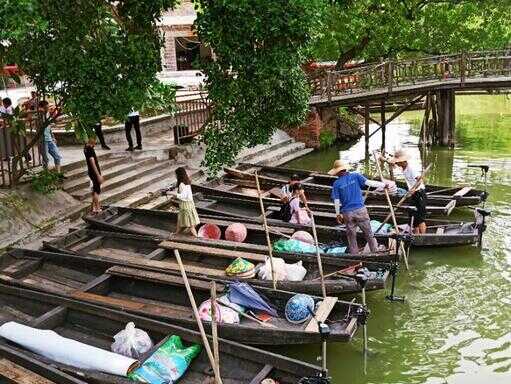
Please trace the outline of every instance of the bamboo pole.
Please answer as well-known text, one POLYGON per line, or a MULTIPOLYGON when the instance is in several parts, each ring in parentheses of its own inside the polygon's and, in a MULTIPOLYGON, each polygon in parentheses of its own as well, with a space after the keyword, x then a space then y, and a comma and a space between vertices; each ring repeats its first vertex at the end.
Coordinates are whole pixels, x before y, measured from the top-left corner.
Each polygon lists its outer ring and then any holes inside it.
POLYGON ((217 323, 216 318, 217 314, 216 307, 216 282, 212 280, 210 284, 211 286, 211 312, 212 322, 211 324, 212 328, 213 350, 213 355, 215 362, 215 366, 219 373, 220 362, 219 357, 218 334, 217 323))
MULTIPOLYGON (((393 206, 390 198, 389 193, 387 188, 385 188, 384 193, 386 197, 387 203, 389 207, 391 217, 392 217, 396 233, 399 234, 399 229, 397 223, 393 206)), ((383 174, 381 168, 379 161, 376 151, 372 153, 376 162, 377 170, 380 177, 381 182, 384 182, 383 174)), ((401 249, 403 254, 403 258, 405 262, 406 269, 408 270, 409 269, 407 253, 402 242, 401 243, 401 249)))
POLYGON ((273 259, 273 254, 271 242, 268 227, 267 220, 265 212, 263 200, 259 182, 258 171, 254 171, 256 184, 259 200, 263 221, 263 226, 265 231, 268 248, 268 251, 270 259, 271 274, 272 276, 273 289, 276 290, 276 283, 274 266, 273 259))
POLYGON ((327 296, 324 278, 322 263, 319 249, 319 245, 314 215, 311 211, 312 227, 312 229, 315 243, 316 251, 317 262, 320 275, 323 298, 326 298, 327 296))
POLYGON ((214 357, 203 325, 200 319, 197 307, 186 273, 182 260, 180 256, 179 250, 174 249, 174 254, 178 263, 185 286, 194 315, 200 332, 204 347, 206 351, 209 360, 214 372, 216 384, 222 384, 219 367, 216 366, 214 357))

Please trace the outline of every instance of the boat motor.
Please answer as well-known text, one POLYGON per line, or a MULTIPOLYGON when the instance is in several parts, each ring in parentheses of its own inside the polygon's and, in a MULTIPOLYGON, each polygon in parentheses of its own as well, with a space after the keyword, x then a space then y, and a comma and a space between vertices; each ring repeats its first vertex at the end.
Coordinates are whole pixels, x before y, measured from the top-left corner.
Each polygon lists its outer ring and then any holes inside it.
POLYGON ((482 240, 483 234, 485 231, 487 227, 485 221, 486 223, 486 217, 491 215, 491 211, 487 209, 481 208, 477 208, 474 210, 475 220, 475 224, 478 230, 478 247, 482 247, 482 240))
POLYGON ((482 195, 481 194, 481 198, 483 202, 483 207, 484 209, 484 204, 488 196, 487 187, 487 175, 489 171, 489 165, 479 164, 469 164, 468 167, 471 168, 480 168, 481 170, 481 177, 484 177, 484 191, 482 195))

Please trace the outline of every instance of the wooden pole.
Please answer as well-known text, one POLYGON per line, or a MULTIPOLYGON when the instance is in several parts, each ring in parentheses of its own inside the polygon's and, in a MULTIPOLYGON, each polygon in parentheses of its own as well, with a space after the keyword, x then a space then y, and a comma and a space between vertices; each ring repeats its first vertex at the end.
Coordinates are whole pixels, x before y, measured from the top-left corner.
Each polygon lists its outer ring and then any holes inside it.
POLYGON ((386 131, 385 112, 385 100, 382 100, 381 103, 380 116, 381 114, 381 123, 382 137, 382 141, 381 148, 382 152, 385 151, 386 143, 386 131))
MULTIPOLYGON (((392 217, 396 233, 399 234, 399 229, 392 204, 387 188, 385 188, 384 193, 386 197, 387 203, 389 207, 390 213, 392 217)), ((374 157, 381 182, 384 182, 383 174, 380 165, 379 159, 376 153, 377 152, 373 152, 374 157)), ((401 249, 403 254, 403 258, 405 262, 406 269, 408 270, 409 268, 407 254, 405 248, 404 250, 404 245, 401 241, 401 249)))
POLYGON ((205 331, 202 322, 200 318, 194 297, 188 280, 184 266, 182 260, 180 256, 179 250, 174 249, 174 254, 178 263, 180 270, 185 286, 194 315, 200 332, 204 347, 206 351, 209 360, 214 372, 216 384, 222 384, 222 381, 220 375, 219 367, 216 366, 214 357, 205 331))
POLYGON ((316 227, 315 221, 314 214, 311 213, 312 225, 313 234, 315 243, 316 251, 317 262, 321 280, 321 285, 323 297, 326 298, 327 296, 325 284, 323 271, 321 258, 319 249, 319 245, 316 227))
POLYGON ((216 316, 217 316, 216 305, 216 282, 212 280, 210 284, 211 286, 211 309, 212 325, 211 323, 212 328, 213 350, 213 355, 215 362, 215 366, 219 373, 220 362, 219 359, 219 355, 218 334, 216 316))
POLYGON ((369 128, 370 123, 369 114, 369 106, 366 102, 365 107, 364 113, 365 121, 365 155, 366 163, 369 159, 369 137, 370 139, 369 128))
POLYGON ((259 200, 263 221, 263 226, 265 231, 268 248, 268 251, 270 259, 271 274, 272 274, 273 289, 276 290, 276 283, 274 266, 273 259, 273 255, 272 246, 269 233, 266 215, 265 212, 263 200, 259 182, 258 173, 259 172, 255 171, 255 178, 256 184, 259 200))

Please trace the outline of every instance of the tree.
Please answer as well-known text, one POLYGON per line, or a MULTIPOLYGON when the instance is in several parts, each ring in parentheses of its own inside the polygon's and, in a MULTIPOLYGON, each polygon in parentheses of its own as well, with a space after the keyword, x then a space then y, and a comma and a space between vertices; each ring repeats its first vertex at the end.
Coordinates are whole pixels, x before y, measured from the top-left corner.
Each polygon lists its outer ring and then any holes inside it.
POLYGON ((315 42, 314 51, 315 57, 326 60, 336 60, 338 69, 342 68, 349 60, 358 59, 373 61, 383 57, 416 54, 427 54, 434 55, 482 49, 501 49, 511 44, 511 2, 507 0, 486 1, 480 0, 348 0, 332 2, 323 15, 324 25, 320 38, 315 42))
MULTIPOLYGON (((83 134, 103 116, 110 116, 122 121, 132 107, 139 108, 144 101, 148 89, 156 84, 156 73, 161 70, 160 54, 162 46, 162 40, 155 23, 165 9, 174 7, 178 0, 135 1, 129 0, 63 0, 59 1, 39 0, 0 0, 0 64, 5 62, 16 63, 28 77, 43 97, 52 99, 59 108, 77 121, 75 129, 83 134)), ((52 122, 52 118, 43 121, 31 139, 25 151, 39 141, 45 127, 52 122)), ((13 160, 20 161, 24 152, 13 160)))
POLYGON ((296 0, 284 1, 249 0, 238 2, 227 0, 196 0, 198 14, 196 25, 200 40, 211 47, 216 59, 205 64, 205 69, 208 94, 212 105, 212 116, 205 129, 204 140, 207 145, 205 163, 214 175, 224 164, 232 164, 242 148, 268 142, 275 129, 302 123, 308 110, 309 90, 305 76, 300 67, 306 58, 308 45, 313 40, 321 12, 321 0, 296 0))

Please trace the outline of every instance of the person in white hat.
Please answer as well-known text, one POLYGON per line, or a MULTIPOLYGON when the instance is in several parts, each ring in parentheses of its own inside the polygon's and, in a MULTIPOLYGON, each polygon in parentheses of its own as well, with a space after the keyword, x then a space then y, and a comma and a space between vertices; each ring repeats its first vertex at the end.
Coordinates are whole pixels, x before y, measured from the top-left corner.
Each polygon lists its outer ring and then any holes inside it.
POLYGON ((346 234, 350 253, 358 255, 359 251, 357 240, 357 227, 361 229, 370 248, 371 252, 377 252, 378 245, 371 228, 369 215, 364 203, 362 188, 366 187, 383 188, 387 188, 385 183, 369 180, 359 173, 355 172, 348 172, 348 165, 341 160, 336 160, 328 174, 338 176, 332 187, 331 199, 335 202, 334 203, 338 224, 346 223, 346 234))
POLYGON ((408 154, 405 150, 401 149, 395 152, 393 157, 386 161, 392 166, 396 165, 401 168, 404 177, 409 191, 413 190, 411 197, 411 200, 416 208, 416 210, 411 215, 413 218, 414 233, 418 234, 422 234, 426 233, 427 227, 425 221, 427 213, 427 196, 421 173, 416 168, 410 164, 410 158, 408 154))

